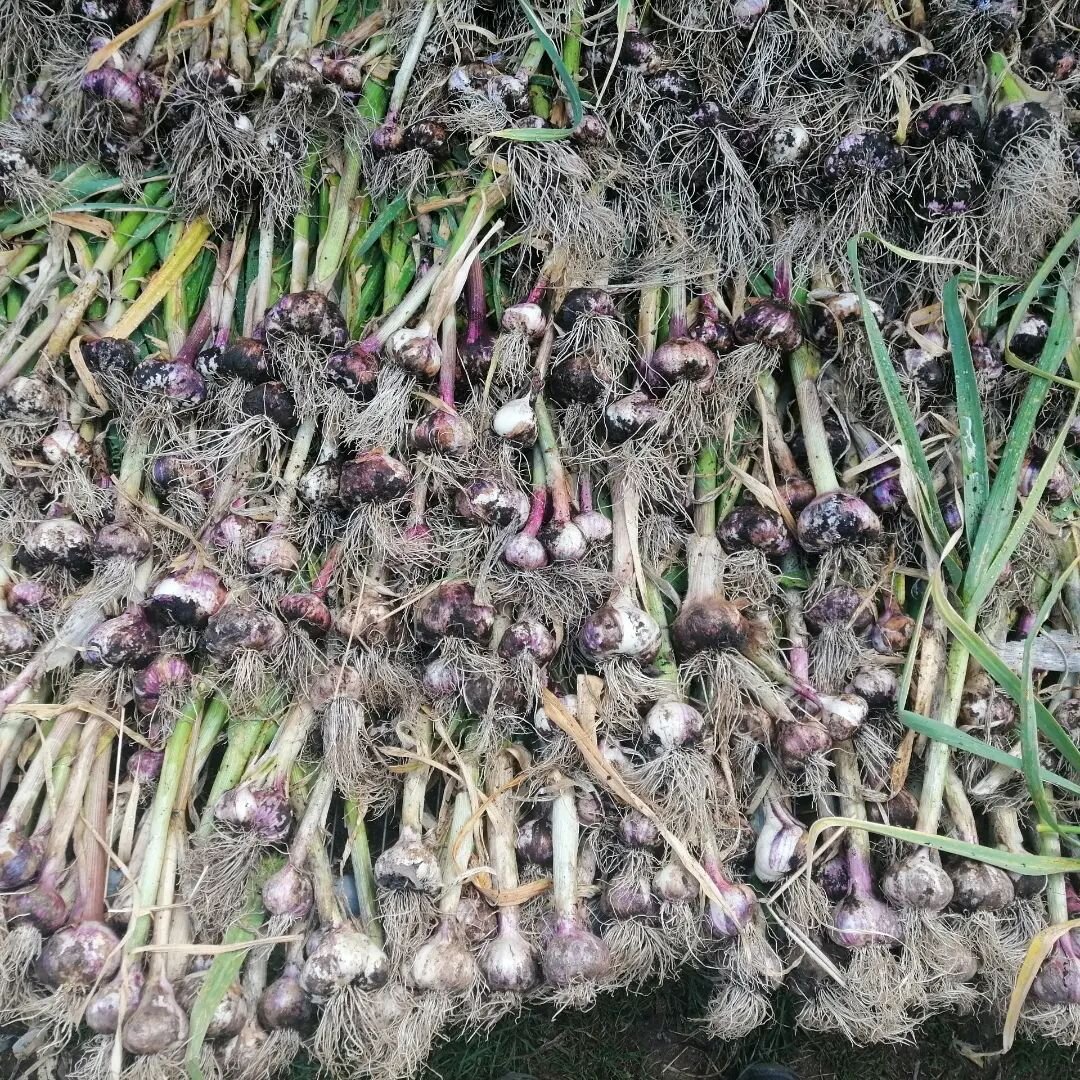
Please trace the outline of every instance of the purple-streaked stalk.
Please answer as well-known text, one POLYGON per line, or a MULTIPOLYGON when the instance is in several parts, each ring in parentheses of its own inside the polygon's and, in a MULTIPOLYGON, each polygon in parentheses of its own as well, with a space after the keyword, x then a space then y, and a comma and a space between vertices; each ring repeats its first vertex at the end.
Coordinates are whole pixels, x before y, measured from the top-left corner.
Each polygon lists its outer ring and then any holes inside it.
POLYGON ((289 787, 292 770, 306 742, 315 719, 315 711, 311 701, 303 700, 293 705, 279 726, 267 751, 248 767, 241 784, 223 794, 215 803, 214 812, 217 818, 237 827, 252 830, 255 835, 267 842, 280 841, 290 834, 293 818, 289 798, 289 787))
POLYGON ((538 538, 547 511, 548 493, 543 453, 538 447, 534 447, 532 455, 532 490, 529 514, 521 530, 513 537, 509 539, 502 555, 507 563, 520 569, 541 569, 549 563, 548 553, 538 538))
MULTIPOLYGON (((68 905, 61 895, 62 878, 68 866, 68 848, 88 795, 93 770, 98 769, 99 777, 94 789, 97 794, 100 790, 100 775, 104 773, 107 792, 108 778, 107 761, 101 759, 107 754, 114 733, 111 727, 103 728, 103 720, 91 715, 84 722, 73 767, 61 801, 51 824, 40 870, 33 886, 11 898, 8 911, 27 918, 45 933, 52 933, 68 922, 68 905)), ((85 890, 101 889, 102 899, 104 895, 104 880, 87 882, 80 879, 77 905, 82 908, 76 921, 91 917, 84 913, 88 900, 85 890)), ((80 875, 85 869, 76 862, 80 875)))
POLYGON ((573 515, 569 480, 563 465, 551 416, 543 396, 538 394, 533 405, 537 423, 538 441, 543 453, 547 485, 551 502, 550 518, 544 529, 545 546, 555 562, 577 562, 584 556, 587 546, 586 539, 572 519, 573 515))
POLYGON ((35 851, 30 837, 26 835, 27 826, 49 772, 83 716, 79 710, 69 710, 59 714, 26 769, 10 801, 0 824, 0 888, 7 889, 17 888, 33 878, 40 860, 40 851, 35 851))
MULTIPOLYGON (((835 906, 830 935, 837 944, 852 950, 869 946, 892 947, 901 940, 902 930, 898 914, 879 898, 874 885, 869 834, 865 829, 853 825, 846 834, 849 895, 835 906)), ((861 795, 862 781, 854 749, 849 742, 835 749, 834 770, 841 795, 841 808, 844 816, 859 822, 866 820, 866 809, 861 795)))

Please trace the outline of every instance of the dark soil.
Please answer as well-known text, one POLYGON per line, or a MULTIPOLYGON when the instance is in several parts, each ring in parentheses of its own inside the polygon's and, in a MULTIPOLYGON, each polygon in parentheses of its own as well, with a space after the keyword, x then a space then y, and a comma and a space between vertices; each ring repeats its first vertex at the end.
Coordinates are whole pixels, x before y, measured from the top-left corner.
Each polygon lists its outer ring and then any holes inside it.
POLYGON ((1057 1080, 1080 1075, 1080 1051, 1019 1041, 1007 1056, 977 1057, 1001 1045, 996 1029, 987 1018, 983 1031, 977 1018, 937 1018, 928 1024, 915 1044, 896 1047, 856 1048, 844 1040, 795 1030, 790 1002, 779 1001, 777 1022, 741 1042, 727 1043, 707 1039, 695 1032, 694 1018, 703 1012, 708 993, 706 980, 691 976, 644 996, 618 995, 600 999, 591 1012, 554 1015, 550 1009, 537 1009, 501 1023, 490 1034, 451 1039, 435 1051, 425 1080, 703 1080, 732 1080, 750 1062, 777 1062, 793 1069, 801 1080, 1057 1080))

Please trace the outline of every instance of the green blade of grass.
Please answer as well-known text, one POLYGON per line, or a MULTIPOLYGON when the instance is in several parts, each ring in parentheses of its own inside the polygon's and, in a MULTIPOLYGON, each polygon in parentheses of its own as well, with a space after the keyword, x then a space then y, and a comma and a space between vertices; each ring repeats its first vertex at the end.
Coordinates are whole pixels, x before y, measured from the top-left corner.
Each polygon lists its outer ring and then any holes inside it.
MULTIPOLYGON (((218 953, 214 958, 200 985, 198 994, 189 1016, 189 1040, 186 1047, 185 1066, 190 1080, 203 1080, 204 1075, 200 1059, 207 1032, 217 1009, 230 987, 236 982, 248 953, 248 949, 238 948, 218 953)), ((266 918, 260 900, 252 903, 249 909, 224 935, 223 945, 241 945, 254 940, 266 918)))
MULTIPOLYGON (((1022 759, 954 727, 946 725, 935 719, 906 710, 901 710, 900 719, 908 727, 920 734, 936 741, 946 743, 952 748, 1022 773, 1024 766, 1022 759)), ((1080 785, 1049 770, 1040 767, 1039 774, 1042 782, 1075 795, 1080 795, 1080 785)))
MULTIPOLYGON (((909 648, 900 677, 897 696, 898 707, 903 708, 907 701, 919 651, 919 648, 909 648)), ((924 590, 919 606, 913 630, 912 640, 918 642, 921 638, 930 596, 929 590, 924 590)))
POLYGON ((971 610, 975 611, 980 609, 1005 570, 1006 565, 1019 545, 1039 506, 1040 501, 1061 457, 1076 408, 1075 400, 1068 417, 1048 452, 1029 493, 1025 498, 1019 513, 968 602, 971 610))
POLYGON ((533 143, 564 140, 573 134, 574 128, 527 128, 523 127, 502 129, 493 133, 493 137, 500 138, 510 141, 533 143))
POLYGON ((962 284, 985 285, 1003 285, 1008 286, 1018 284, 1017 279, 1009 275, 990 274, 983 271, 961 271, 958 276, 962 284))
POLYGON ((210 286, 215 266, 215 256, 210 250, 203 250, 185 276, 182 285, 184 314, 187 324, 191 325, 202 306, 210 286))
POLYGON ((960 307, 957 278, 953 277, 945 285, 942 304, 955 381, 960 438, 959 443, 963 475, 964 497, 964 523, 968 544, 972 543, 989 494, 989 471, 980 396, 965 321, 960 307))
POLYGON ((1020 703, 1019 728, 1023 770, 1028 789, 1041 822, 1051 828, 1056 828, 1057 817, 1046 791, 1040 763, 1038 739, 1038 727, 1035 714, 1035 696, 1032 675, 1033 648, 1042 627, 1057 601, 1064 586, 1076 568, 1077 560, 1073 560, 1054 582, 1036 616, 1035 623, 1025 641, 1021 674, 1022 698, 1020 703))
POLYGON ((352 311, 349 316, 349 328, 356 338, 362 336, 368 323, 381 303, 384 287, 384 261, 379 257, 371 265, 364 280, 352 311))
MULTIPOLYGON (((895 425, 919 486, 922 517, 939 552, 945 550, 949 534, 938 503, 929 465, 925 455, 915 421, 903 392, 880 328, 870 306, 862 281, 858 258, 858 236, 848 242, 848 258, 852 269, 854 286, 860 301, 865 328, 877 375, 895 425)), ((945 561, 946 572, 955 585, 960 583, 962 572, 955 556, 950 554, 945 561)))
POLYGON ((973 265, 956 258, 944 256, 936 256, 909 249, 894 243, 873 232, 867 232, 862 235, 867 239, 871 239, 882 247, 908 261, 926 265, 931 265, 955 267, 960 271, 975 275, 978 280, 985 280, 985 276, 973 265))
MULTIPOLYGON (((964 620, 948 600, 940 574, 931 574, 930 584, 935 605, 950 630, 971 655, 1018 706, 1022 703, 1024 693, 1022 681, 964 620)), ((1058 720, 1036 699, 1034 705, 1035 718, 1039 731, 1058 751, 1073 770, 1080 774, 1080 752, 1058 720)))
POLYGON ((360 238, 354 243, 350 253, 350 261, 355 266, 362 258, 380 239, 386 231, 397 219, 408 206, 408 199, 406 195, 401 195, 385 206, 367 228, 360 238))
MULTIPOLYGON (((989 567, 1008 537, 1013 519, 1012 511, 1018 496, 1017 483, 1025 455, 1050 385, 1047 379, 1033 377, 1029 383, 1009 434, 972 548, 961 592, 966 604, 972 604, 971 598, 981 591, 985 594, 988 580, 991 586, 994 579, 988 577, 989 567)), ((1062 285, 1058 290, 1050 330, 1038 364, 1039 371, 1053 372, 1058 369, 1071 342, 1072 329, 1067 290, 1062 285)))
POLYGON ((1074 378, 1068 378, 1056 373, 1043 371, 1037 366, 1015 358, 1011 353, 1007 353, 1009 365, 1015 369, 1034 376, 1041 381, 1073 390, 1075 392, 1080 392, 1080 383, 1074 378))
POLYGON ((121 258, 128 253, 138 244, 147 239, 154 238, 155 244, 161 228, 170 224, 170 219, 160 214, 152 214, 148 211, 170 208, 173 196, 164 182, 154 182, 144 188, 145 206, 136 206, 126 212, 116 221, 114 231, 110 241, 116 248, 121 258))
POLYGON ((829 828, 849 828, 860 829, 919 847, 930 847, 947 854, 994 866, 1011 873, 1026 876, 1042 876, 1060 873, 1074 873, 1080 870, 1080 859, 1029 854, 1019 854, 968 842, 946 836, 865 820, 841 817, 827 817, 816 820, 809 830, 807 864, 811 863, 818 838, 829 828))
POLYGON ((558 129, 563 133, 561 137, 569 137, 581 122, 583 115, 583 102, 578 88, 572 75, 568 70, 557 47, 545 30, 537 14, 527 0, 516 0, 551 62, 552 68, 560 82, 570 108, 572 124, 567 129, 558 129))
POLYGON ((1069 249, 1080 236, 1080 216, 1074 219, 1069 228, 1045 259, 1022 293, 1009 323, 1006 336, 1006 344, 1011 341, 1016 328, 1026 315, 1033 299, 1039 292, 1050 273, 1059 263, 1069 249))

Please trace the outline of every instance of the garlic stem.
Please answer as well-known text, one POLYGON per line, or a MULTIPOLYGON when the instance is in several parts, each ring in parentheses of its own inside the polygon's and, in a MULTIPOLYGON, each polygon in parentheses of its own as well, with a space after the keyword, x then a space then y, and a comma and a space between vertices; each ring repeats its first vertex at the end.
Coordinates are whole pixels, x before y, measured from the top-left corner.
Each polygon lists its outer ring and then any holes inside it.
MULTIPOLYGON (((932 741, 926 753, 916 829, 921 832, 936 834, 939 828, 943 796, 950 757, 950 747, 944 742, 932 741)), ((955 641, 950 650, 945 675, 944 692, 937 716, 942 723, 955 727, 959 713, 967 673, 968 651, 959 641, 955 641)))
POLYGON ((975 844, 980 843, 976 821, 963 784, 950 762, 946 775, 944 789, 944 796, 948 806, 953 828, 958 838, 968 843, 975 844))
MULTIPOLYGON (((494 873, 494 885, 500 894, 511 894, 520 886, 515 845, 516 828, 512 793, 506 790, 513 780, 513 772, 510 754, 504 750, 496 753, 487 768, 488 792, 490 803, 487 809, 488 827, 488 851, 494 873)), ((499 904, 498 921, 501 932, 505 933, 518 928, 519 912, 517 905, 499 904)))
POLYGON ((35 753, 12 796, 0 826, 0 837, 15 829, 24 828, 46 780, 46 772, 51 769, 61 750, 83 715, 79 710, 67 710, 56 717, 51 729, 35 753))
MULTIPOLYGON (((410 829, 419 837, 423 830, 422 818, 430 767, 425 762, 415 761, 404 777, 400 820, 402 831, 410 829)), ((417 718, 414 734, 414 751, 418 757, 426 758, 430 756, 431 721, 422 715, 417 718)))
POLYGON ((552 867, 553 889, 553 905, 556 916, 561 919, 577 920, 577 871, 579 826, 572 782, 556 771, 551 777, 549 786, 556 793, 551 810, 553 857, 552 867))
POLYGON ((817 352, 810 345, 802 345, 792 353, 790 359, 792 376, 798 401, 800 422, 805 442, 809 468, 818 497, 840 488, 832 461, 816 381, 819 368, 817 352))
MULTIPOLYGON (((440 865, 444 889, 439 901, 439 913, 444 916, 452 916, 457 912, 474 847, 474 818, 472 800, 468 787, 461 787, 455 796, 440 865)), ((465 761, 463 767, 471 782, 475 780, 475 762, 465 761)))
MULTIPOLYGON (((849 742, 844 742, 834 750, 833 765, 840 794, 842 816, 859 821, 866 821, 866 810, 862 795, 862 780, 857 759, 853 745, 849 742)), ((854 848, 860 857, 860 861, 868 866, 870 857, 870 841, 868 832, 861 828, 849 828, 847 837, 849 848, 854 848)))
POLYGON ((180 712, 167 742, 154 799, 146 815, 146 846, 136 879, 134 909, 135 918, 125 939, 125 954, 131 955, 146 942, 150 929, 151 912, 155 905, 166 863, 169 832, 174 812, 187 804, 182 782, 187 768, 189 749, 202 707, 201 700, 193 700, 180 712))
POLYGON ((351 862, 360 911, 360 919, 364 930, 375 944, 382 946, 386 939, 380 921, 373 864, 363 809, 355 800, 350 799, 345 801, 345 816, 349 834, 349 846, 351 862))

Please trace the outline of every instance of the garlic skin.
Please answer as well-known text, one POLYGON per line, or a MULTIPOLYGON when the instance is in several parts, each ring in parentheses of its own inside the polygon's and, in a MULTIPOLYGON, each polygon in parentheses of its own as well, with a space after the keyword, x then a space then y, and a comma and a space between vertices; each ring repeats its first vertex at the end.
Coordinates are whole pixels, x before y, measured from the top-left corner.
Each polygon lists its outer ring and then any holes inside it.
POLYGON ((538 424, 531 397, 525 396, 508 401, 493 414, 491 424, 492 430, 500 439, 522 446, 530 446, 535 443, 538 432, 538 424))
POLYGON ((489 477, 481 477, 461 487, 455 496, 455 512, 466 521, 503 528, 509 527, 521 528, 528 519, 531 507, 529 498, 521 491, 507 486, 500 481, 489 477))
POLYGON ((895 704, 899 690, 899 679, 891 668, 885 666, 861 667, 852 678, 846 692, 859 695, 872 707, 887 707, 895 704))
POLYGON ((816 554, 844 544, 873 542, 882 535, 883 527, 877 516, 864 501, 845 492, 833 491, 818 496, 801 511, 797 520, 797 535, 800 544, 805 551, 816 554))
POLYGON ((432 936, 417 949, 408 973, 408 983, 421 992, 439 992, 451 994, 462 994, 467 992, 475 985, 478 974, 477 963, 467 946, 456 916, 445 917, 432 936))
POLYGON ((786 769, 797 771, 815 754, 823 754, 832 748, 833 741, 824 725, 811 717, 793 722, 783 722, 778 725, 774 741, 782 763, 786 769))
POLYGON ((574 521, 562 523, 551 522, 540 530, 540 538, 546 551, 555 563, 576 563, 581 561, 587 553, 588 545, 584 535, 574 521))
POLYGON ((385 346, 385 350, 389 359, 406 371, 418 377, 431 378, 438 374, 442 365, 442 352, 433 330, 428 324, 422 323, 414 328, 404 328, 391 335, 385 346))
MULTIPOLYGON (((837 320, 841 322, 862 317, 863 309, 857 293, 822 289, 809 291, 809 298, 812 303, 822 305, 837 320)), ((885 319, 884 312, 879 303, 868 299, 867 305, 876 321, 882 323, 885 319)))
POLYGON ((696 708, 685 702, 669 700, 659 702, 650 709, 642 721, 641 734, 651 752, 658 757, 663 753, 699 743, 707 727, 705 718, 696 708))
POLYGON ((501 323, 503 329, 512 332, 520 332, 530 339, 535 340, 542 336, 547 327, 547 320, 541 307, 534 303, 525 302, 513 305, 504 309, 501 323))
POLYGON ((97 991, 86 1007, 84 1019, 88 1027, 97 1034, 114 1034, 121 1019, 121 1001, 123 1001, 123 1020, 129 1018, 139 1004, 145 981, 145 976, 141 968, 130 967, 123 978, 118 977, 97 991))
POLYGON ((740 30, 746 31, 752 29, 768 10, 769 6, 768 0, 737 0, 732 6, 732 15, 735 26, 740 30))
POLYGON ((901 941, 903 933, 899 915, 887 904, 872 895, 853 890, 851 894, 834 907, 832 919, 833 924, 828 931, 829 937, 838 945, 852 950, 874 946, 890 947, 901 941))
POLYGON ((654 919, 659 913, 659 902, 653 893, 650 880, 638 876, 632 872, 624 870, 608 882, 604 894, 604 906, 613 918, 619 920, 644 919, 654 919))
POLYGON ((177 1001, 171 985, 162 977, 150 981, 143 989, 138 1006, 122 1026, 121 1036, 124 1049, 137 1056, 147 1056, 162 1053, 182 1043, 187 1037, 189 1028, 187 1016, 177 1001))
POLYGON ((869 706, 865 699, 853 692, 839 695, 818 694, 818 699, 822 705, 821 721, 835 743, 843 742, 851 738, 859 730, 869 714, 869 706))
MULTIPOLYGON (((803 125, 792 123, 779 127, 773 131, 766 141, 764 149, 767 164, 774 168, 794 165, 806 155, 812 143, 811 133, 803 125)), ((757 6, 761 0, 752 0, 757 6)), ((743 0, 744 6, 747 0, 743 0)))
POLYGON ((589 544, 603 542, 611 538, 613 530, 612 521, 599 511, 592 510, 579 513, 572 518, 572 522, 589 544))
POLYGON ((290 961, 280 977, 266 987, 257 1001, 257 1014, 260 1024, 268 1031, 287 1029, 302 1030, 309 1024, 314 1014, 313 1002, 301 985, 298 968, 290 961))
POLYGON ((805 863, 807 842, 807 831, 782 802, 770 795, 765 800, 762 807, 763 819, 757 834, 754 861, 754 873, 759 880, 770 883, 782 880, 805 863))
POLYGON ((659 850, 663 845, 663 840, 658 826, 649 818, 635 810, 628 810, 620 819, 617 830, 620 841, 630 850, 659 850))
POLYGON ((705 918, 706 931, 711 937, 722 940, 736 937, 754 921, 759 911, 758 900, 752 888, 748 885, 723 882, 715 874, 711 874, 724 900, 723 906, 712 899, 708 901, 705 918))
POLYGON ((934 912, 943 911, 953 901, 954 885, 948 874, 941 865, 939 857, 926 848, 920 848, 887 869, 881 879, 882 892, 891 903, 898 907, 934 912))
POLYGON ((280 842, 288 836, 293 824, 293 812, 292 807, 280 783, 273 782, 267 787, 256 787, 252 784, 244 783, 223 793, 218 800, 213 810, 215 818, 237 828, 250 830, 266 843, 280 842))
POLYGON ((518 858, 524 862, 535 866, 548 867, 552 865, 554 850, 551 824, 548 818, 529 818, 519 824, 515 839, 515 850, 518 858))
POLYGON ((522 570, 537 570, 546 567, 550 562, 549 555, 542 542, 537 538, 523 532, 515 535, 508 540, 502 552, 503 561, 514 568, 522 570))
POLYGON ((680 659, 687 660, 705 651, 737 651, 746 647, 751 635, 750 624, 736 603, 714 596, 686 602, 671 625, 671 635, 676 654, 680 659))
POLYGON ((253 574, 269 574, 273 573, 288 574, 294 573, 301 565, 302 557, 298 548, 284 536, 272 530, 269 534, 251 544, 245 552, 245 565, 253 574))
POLYGON ((263 905, 269 914, 294 920, 305 919, 312 909, 314 898, 313 887, 308 877, 301 872, 292 862, 287 862, 265 881, 262 888, 263 905))
POLYGON ((753 303, 732 323, 736 338, 744 344, 755 344, 785 352, 791 352, 798 348, 803 340, 798 316, 791 304, 773 296, 753 303))
POLYGON ((541 966, 545 982, 551 987, 564 988, 579 983, 589 983, 601 981, 609 975, 612 965, 610 950, 603 940, 586 929, 577 919, 559 918, 542 955, 541 966))
POLYGON ((650 615, 627 598, 620 596, 591 614, 586 620, 580 632, 580 644, 583 651, 591 660, 601 661, 619 656, 636 660, 640 663, 650 663, 659 652, 662 636, 659 626, 650 615))
POLYGON ((697 897, 699 890, 698 883, 678 860, 672 857, 667 860, 654 875, 652 881, 653 892, 662 902, 672 904, 682 904, 689 903, 697 897))
POLYGON ((343 925, 325 932, 305 961, 300 978, 301 987, 316 1002, 325 1001, 335 990, 353 983, 365 989, 376 989, 385 983, 390 973, 389 961, 381 948, 366 934, 343 925))
POLYGON ((993 866, 964 859, 950 869, 949 875, 954 887, 952 906, 963 912, 986 911, 999 911, 1008 907, 1015 899, 1015 891, 1012 879, 1005 871, 993 866))
POLYGON ((660 406, 653 398, 641 391, 637 391, 609 403, 604 410, 604 428, 609 442, 618 445, 657 426, 664 417, 660 406))
POLYGON ((478 966, 488 986, 496 992, 525 993, 537 985, 540 975, 534 950, 531 944, 515 927, 508 926, 500 929, 497 936, 485 944, 478 958, 478 966))
POLYGON ((95 920, 68 925, 48 937, 42 949, 36 965, 36 975, 45 984, 52 987, 76 986, 91 987, 112 977, 120 967, 121 953, 119 940, 111 928, 95 920))
POLYGON ((437 855, 411 827, 403 825, 398 840, 377 858, 374 868, 376 880, 386 888, 398 891, 407 890, 429 895, 436 895, 443 887, 442 876, 437 855))

